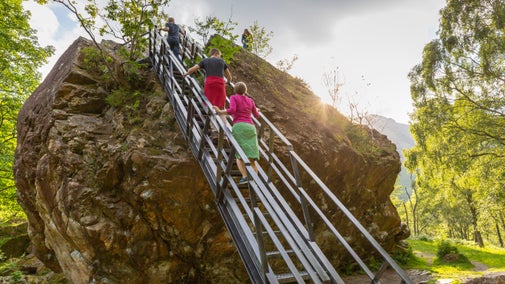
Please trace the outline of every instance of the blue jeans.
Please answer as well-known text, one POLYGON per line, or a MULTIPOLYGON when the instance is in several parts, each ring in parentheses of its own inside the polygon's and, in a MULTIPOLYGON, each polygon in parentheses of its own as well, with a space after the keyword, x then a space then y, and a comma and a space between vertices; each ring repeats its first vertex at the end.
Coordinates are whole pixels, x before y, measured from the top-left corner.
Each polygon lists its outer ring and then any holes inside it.
POLYGON ((170 46, 170 48, 176 57, 177 58, 179 58, 179 43, 178 39, 172 38, 168 38, 168 43, 170 46))

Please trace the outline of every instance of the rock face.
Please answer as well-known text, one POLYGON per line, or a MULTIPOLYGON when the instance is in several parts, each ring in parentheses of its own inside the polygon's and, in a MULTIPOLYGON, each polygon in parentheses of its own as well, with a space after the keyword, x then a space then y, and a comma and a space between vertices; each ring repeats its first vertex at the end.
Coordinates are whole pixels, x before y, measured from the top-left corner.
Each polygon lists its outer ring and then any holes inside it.
POLYGON ((25 103, 18 117, 18 141, 15 169, 19 200, 28 215, 30 235, 37 257, 53 270, 62 271, 74 283, 88 283, 94 281, 102 283, 160 283, 181 280, 218 283, 222 274, 236 283, 247 277, 214 204, 214 199, 203 174, 180 134, 166 97, 157 87, 153 78, 146 78, 150 83, 143 92, 139 110, 110 108, 105 102, 107 95, 100 86, 99 81, 79 67, 81 49, 89 43, 79 38, 65 53, 44 82, 25 103))
MULTIPOLYGON (((168 101, 151 73, 143 74, 145 84, 137 94, 138 105, 112 107, 106 102, 108 95, 100 78, 82 68, 82 49, 90 43, 81 38, 74 42, 62 56, 46 79, 25 103, 18 116, 18 141, 14 168, 19 201, 27 214, 29 222, 28 230, 36 256, 54 271, 62 271, 74 283, 187 283, 243 283, 247 274, 216 208, 212 192, 180 133, 168 101)), ((407 236, 389 199, 400 165, 394 146, 383 135, 365 130, 366 136, 352 136, 353 131, 363 131, 347 122, 335 111, 330 109, 324 114, 318 110, 319 102, 301 83, 277 71, 254 70, 259 64, 245 64, 248 54, 243 53, 231 66, 235 77, 248 83, 250 94, 257 94, 257 103, 294 144, 297 151, 323 180, 341 199, 388 251, 399 241, 407 236), (294 91, 268 77, 260 76, 266 73, 284 78, 294 91)), ((352 231, 343 224, 341 229, 352 235, 352 231)), ((261 66, 272 67, 264 61, 261 66)), ((335 212, 333 218, 341 218, 335 212)))
MULTIPOLYGON (((249 53, 243 52, 237 55, 237 63, 232 65, 233 81, 243 81, 247 83, 249 94, 254 97, 261 110, 286 136, 292 143, 295 150, 311 168, 387 251, 392 252, 400 240, 406 239, 409 235, 408 229, 401 223, 397 212, 390 199, 390 195, 394 188, 395 181, 401 168, 399 155, 394 144, 384 135, 368 127, 353 125, 335 109, 322 103, 319 97, 315 96, 301 79, 294 78, 276 69, 268 63, 249 53)), ((356 232, 340 211, 329 204, 324 210, 350 242, 361 256, 370 255, 371 250, 369 246, 356 232)), ((333 242, 327 242, 322 248, 337 266, 350 258, 340 246, 333 242)), ((326 227, 317 226, 318 237, 325 235, 326 227)), ((303 182, 304 186, 310 191, 311 186, 309 182, 303 182)), ((323 201, 318 204, 330 203, 323 201)))

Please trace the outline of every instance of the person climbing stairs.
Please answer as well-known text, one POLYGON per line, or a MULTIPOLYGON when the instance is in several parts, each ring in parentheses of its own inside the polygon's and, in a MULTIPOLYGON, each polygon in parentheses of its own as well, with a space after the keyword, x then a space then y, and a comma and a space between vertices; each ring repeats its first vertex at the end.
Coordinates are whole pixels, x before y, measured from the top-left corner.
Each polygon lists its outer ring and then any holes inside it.
POLYGON ((203 93, 200 83, 194 78, 182 76, 195 61, 206 56, 200 46, 187 35, 181 41, 181 60, 163 51, 170 47, 155 27, 149 35, 150 46, 149 55, 153 68, 174 110, 175 118, 195 158, 201 167, 215 196, 218 209, 249 275, 251 282, 256 283, 345 283, 320 247, 314 231, 314 219, 343 246, 369 278, 371 283, 379 283, 383 272, 388 268, 393 269, 401 279, 399 283, 412 283, 408 276, 370 234, 296 153, 288 139, 262 114, 254 122, 258 130, 260 150, 262 162, 256 173, 244 152, 232 135, 229 126, 219 118, 203 93), (375 251, 374 255, 380 256, 383 265, 376 272, 369 268, 355 250, 340 233, 330 219, 314 201, 303 186, 301 177, 302 171, 320 191, 348 220, 375 251), (240 182, 240 173, 234 160, 237 154, 243 161, 249 178, 247 183, 240 182), (289 157, 290 164, 286 164, 277 152, 281 149, 286 151, 282 154, 289 157), (211 133, 213 129, 217 131, 217 139, 213 141, 211 133))

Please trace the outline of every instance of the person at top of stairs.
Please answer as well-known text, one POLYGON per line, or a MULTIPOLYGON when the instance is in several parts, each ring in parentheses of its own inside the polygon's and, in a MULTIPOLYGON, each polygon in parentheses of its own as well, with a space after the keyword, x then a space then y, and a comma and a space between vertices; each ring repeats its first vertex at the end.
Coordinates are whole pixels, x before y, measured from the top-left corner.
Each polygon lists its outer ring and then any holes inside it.
POLYGON ((180 38, 179 33, 184 33, 184 32, 176 23, 175 25, 175 21, 173 17, 169 17, 168 21, 165 25, 161 30, 166 31, 168 32, 167 41, 170 46, 170 48, 174 55, 179 59, 179 48, 180 38))
MULTIPOLYGON (((257 119, 259 116, 259 109, 257 109, 254 101, 251 97, 247 96, 247 88, 246 84, 242 82, 237 82, 234 87, 234 93, 230 98, 230 105, 228 109, 224 110, 220 109, 218 106, 214 106, 215 111, 220 115, 224 115, 228 114, 232 116, 233 120, 232 134, 248 158, 255 172, 258 173, 256 162, 259 158, 259 150, 256 129, 251 116, 254 115, 257 119)), ((240 158, 240 156, 236 155, 236 162, 242 176, 238 184, 244 184, 248 182, 247 174, 244 162, 240 158)))
MULTIPOLYGON (((231 83, 232 76, 227 64, 221 57, 221 53, 219 49, 211 49, 210 53, 210 57, 202 59, 199 63, 188 69, 188 71, 182 75, 184 76, 188 76, 200 69, 205 70, 206 76, 204 86, 204 93, 205 95, 212 105, 224 109, 226 101, 226 87, 224 77, 226 77, 227 81, 231 83)), ((225 124, 226 124, 225 114, 219 115, 225 124)))

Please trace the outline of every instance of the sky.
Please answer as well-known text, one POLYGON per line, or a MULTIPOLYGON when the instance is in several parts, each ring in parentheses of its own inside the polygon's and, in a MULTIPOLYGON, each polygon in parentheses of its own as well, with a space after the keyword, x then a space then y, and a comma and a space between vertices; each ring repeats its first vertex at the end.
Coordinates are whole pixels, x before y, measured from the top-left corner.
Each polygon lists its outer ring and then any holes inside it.
MULTIPOLYGON (((193 26, 196 18, 203 20, 207 16, 215 16, 224 21, 230 19, 238 23, 235 30, 237 35, 257 21, 259 26, 274 33, 270 41, 273 51, 266 59, 275 66, 278 61, 298 57, 289 73, 302 79, 309 85, 312 91, 324 101, 329 102, 328 89, 323 82, 323 74, 337 71, 339 81, 342 85, 340 93, 341 101, 336 107, 344 114, 349 114, 349 102, 355 104, 361 113, 377 114, 393 119, 397 122, 408 124, 409 114, 413 111, 409 88, 408 73, 415 65, 421 63, 423 47, 435 38, 439 25, 439 10, 445 6, 445 0, 261 0, 172 0, 165 11, 180 25, 193 26)), ((31 26, 38 31, 39 42, 43 45, 53 45, 57 52, 41 70, 43 77, 47 74, 64 51, 79 36, 86 36, 62 5, 53 4, 42 6, 26 0, 23 5, 32 12, 31 26)))

